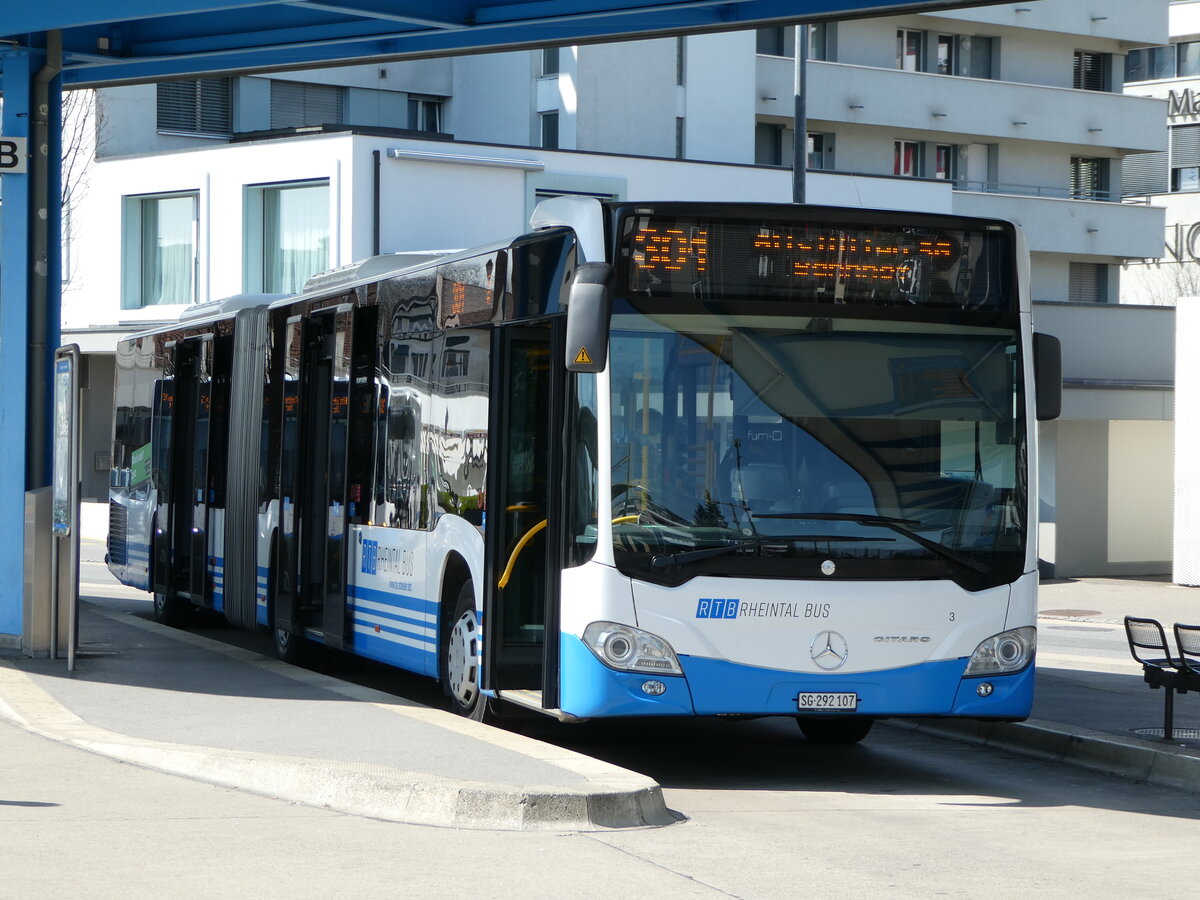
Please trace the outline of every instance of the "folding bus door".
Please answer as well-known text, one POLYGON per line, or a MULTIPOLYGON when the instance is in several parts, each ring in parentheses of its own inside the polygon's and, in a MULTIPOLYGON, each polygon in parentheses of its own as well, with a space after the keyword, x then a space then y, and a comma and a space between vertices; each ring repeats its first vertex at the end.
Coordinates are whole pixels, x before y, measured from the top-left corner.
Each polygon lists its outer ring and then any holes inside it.
POLYGON ((181 597, 203 605, 207 593, 208 475, 208 450, 211 383, 212 338, 207 335, 167 345, 169 358, 158 400, 161 412, 154 437, 166 449, 160 459, 165 465, 164 478, 160 478, 159 504, 154 537, 154 590, 158 593, 181 597))
POLYGON ((554 710, 558 706, 559 636, 558 602, 563 555, 561 501, 564 370, 562 319, 535 325, 498 327, 494 329, 491 420, 489 428, 489 471, 486 582, 484 594, 484 687, 500 691, 502 697, 524 705, 554 710))
POLYGON ((345 586, 347 503, 346 483, 350 409, 350 375, 353 312, 348 305, 288 320, 286 334, 288 356, 285 362, 282 448, 280 566, 290 577, 282 578, 276 601, 276 627, 295 632, 307 632, 335 648, 342 647, 345 633, 345 586))

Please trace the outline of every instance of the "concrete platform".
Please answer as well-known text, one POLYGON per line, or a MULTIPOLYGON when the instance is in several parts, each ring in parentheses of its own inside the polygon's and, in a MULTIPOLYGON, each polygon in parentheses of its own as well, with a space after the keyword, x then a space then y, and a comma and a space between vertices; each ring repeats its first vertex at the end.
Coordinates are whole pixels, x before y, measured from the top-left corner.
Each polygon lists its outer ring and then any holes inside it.
MULTIPOLYGON (((486 829, 567 831, 660 826, 677 821, 653 779, 592 758, 316 672, 297 668, 204 636, 161 626, 143 617, 85 600, 87 596, 143 596, 119 585, 86 584, 79 628, 87 640, 75 674, 67 674, 64 660, 29 659, 12 653, 0 660, 0 713, 31 731, 73 746, 147 767, 296 802, 406 823, 486 829)), ((1157 581, 1092 580, 1045 583, 1040 599, 1040 645, 1033 719, 1017 724, 927 720, 888 720, 887 725, 919 729, 953 739, 980 742, 1156 783, 1200 791, 1200 697, 1182 696, 1176 701, 1176 725, 1186 736, 1171 742, 1143 733, 1162 723, 1162 691, 1150 692, 1124 646, 1122 618, 1126 613, 1156 617, 1165 623, 1200 621, 1200 591, 1157 581), (1055 649, 1058 631, 1095 636, 1096 650, 1055 649)))

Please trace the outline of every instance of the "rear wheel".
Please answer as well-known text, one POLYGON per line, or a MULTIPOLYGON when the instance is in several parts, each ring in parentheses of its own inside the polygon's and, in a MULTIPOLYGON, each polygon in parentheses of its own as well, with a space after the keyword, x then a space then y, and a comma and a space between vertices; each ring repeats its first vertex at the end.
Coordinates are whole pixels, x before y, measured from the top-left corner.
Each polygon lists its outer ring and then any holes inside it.
POLYGON ((874 721, 872 717, 848 716, 836 717, 797 717, 797 721, 806 739, 812 742, 831 745, 856 743, 864 739, 870 731, 874 721))
POLYGON ((460 589, 452 618, 447 632, 440 663, 442 683, 453 712, 477 721, 490 720, 489 699, 479 692, 479 674, 481 630, 475 606, 473 583, 468 580, 460 589))
POLYGON ((172 627, 185 628, 192 624, 195 610, 191 603, 176 597, 163 593, 155 592, 153 596, 153 615, 155 620, 161 624, 172 627))

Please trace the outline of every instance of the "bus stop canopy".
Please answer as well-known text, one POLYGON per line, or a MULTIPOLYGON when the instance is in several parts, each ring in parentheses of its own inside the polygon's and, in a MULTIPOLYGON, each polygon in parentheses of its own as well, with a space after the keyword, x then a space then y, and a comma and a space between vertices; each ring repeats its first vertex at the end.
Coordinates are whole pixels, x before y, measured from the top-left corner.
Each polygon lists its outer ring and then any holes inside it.
POLYGON ((740 29, 761 25, 984 5, 985 0, 524 0, 144 0, 43 0, 37 3, 10 3, 0 18, 0 41, 13 49, 46 47, 45 32, 61 31, 64 86, 78 86, 154 80, 206 73, 247 72, 501 50, 532 46, 605 41, 646 36, 740 29))

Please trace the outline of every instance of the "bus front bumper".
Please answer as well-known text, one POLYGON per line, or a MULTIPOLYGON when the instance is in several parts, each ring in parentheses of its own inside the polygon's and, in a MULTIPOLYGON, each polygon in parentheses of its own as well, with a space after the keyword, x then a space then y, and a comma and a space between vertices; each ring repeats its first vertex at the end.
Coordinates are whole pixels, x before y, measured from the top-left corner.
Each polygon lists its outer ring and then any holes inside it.
POLYGON ((1032 709, 1034 666, 1013 674, 963 679, 967 659, 946 660, 875 672, 818 675, 749 666, 720 660, 680 655, 683 676, 622 672, 607 667, 575 636, 563 634, 561 642, 560 708, 565 712, 581 718, 612 716, 729 715, 798 715, 798 696, 803 693, 853 693, 858 697, 854 714, 876 716, 952 716, 1014 720, 1026 718, 1032 709), (990 692, 981 697, 980 683, 990 684, 990 692))

